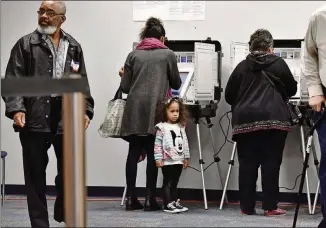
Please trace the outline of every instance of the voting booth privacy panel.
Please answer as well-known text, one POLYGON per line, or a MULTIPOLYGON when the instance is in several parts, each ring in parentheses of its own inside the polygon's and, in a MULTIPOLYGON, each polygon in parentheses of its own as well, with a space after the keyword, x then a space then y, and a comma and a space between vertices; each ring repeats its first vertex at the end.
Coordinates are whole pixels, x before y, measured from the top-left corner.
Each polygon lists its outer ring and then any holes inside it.
POLYGON ((182 79, 182 85, 178 91, 172 90, 172 95, 182 98, 189 110, 192 117, 197 118, 206 117, 210 118, 216 116, 217 104, 220 100, 222 91, 221 84, 221 73, 222 53, 220 41, 213 41, 209 38, 206 40, 169 40, 166 44, 171 50, 175 52, 181 79, 182 79))
POLYGON ((219 101, 221 96, 221 64, 220 60, 221 56, 221 44, 217 41, 211 41, 209 37, 207 40, 197 40, 199 41, 189 40, 185 41, 169 40, 166 44, 169 48, 175 52, 178 64, 180 75, 183 82, 179 91, 172 91, 173 95, 181 97, 188 104, 194 104, 194 101, 219 101))

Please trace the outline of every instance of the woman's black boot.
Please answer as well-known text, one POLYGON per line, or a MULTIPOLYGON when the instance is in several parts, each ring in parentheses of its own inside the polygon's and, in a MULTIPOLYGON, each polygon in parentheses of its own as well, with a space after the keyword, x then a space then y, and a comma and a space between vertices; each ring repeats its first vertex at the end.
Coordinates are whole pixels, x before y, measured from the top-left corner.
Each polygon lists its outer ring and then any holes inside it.
POLYGON ((162 209, 160 205, 157 203, 156 198, 156 189, 154 190, 148 189, 147 195, 145 199, 144 210, 147 211, 155 211, 160 210, 162 209))
POLYGON ((138 210, 142 210, 144 207, 141 203, 137 198, 138 197, 127 197, 127 199, 125 203, 125 209, 128 211, 138 210))

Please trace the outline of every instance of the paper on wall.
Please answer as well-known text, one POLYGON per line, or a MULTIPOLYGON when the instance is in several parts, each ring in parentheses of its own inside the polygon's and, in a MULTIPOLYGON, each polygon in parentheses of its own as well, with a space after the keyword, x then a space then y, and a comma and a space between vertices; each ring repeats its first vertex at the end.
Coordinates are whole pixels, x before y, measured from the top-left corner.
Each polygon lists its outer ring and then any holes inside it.
POLYGON ((146 21, 150 17, 157 17, 164 21, 186 21, 201 20, 205 20, 205 5, 206 7, 205 1, 133 1, 133 21, 146 21))

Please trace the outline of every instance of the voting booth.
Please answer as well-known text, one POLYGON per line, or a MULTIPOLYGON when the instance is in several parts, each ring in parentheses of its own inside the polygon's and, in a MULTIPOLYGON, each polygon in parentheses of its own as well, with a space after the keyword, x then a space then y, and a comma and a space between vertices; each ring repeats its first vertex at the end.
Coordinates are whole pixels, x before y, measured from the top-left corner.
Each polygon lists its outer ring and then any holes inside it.
MULTIPOLYGON (((308 99, 308 95, 307 88, 305 84, 304 77, 302 77, 302 71, 301 71, 304 52, 303 53, 304 47, 304 40, 300 39, 296 39, 294 40, 274 40, 274 54, 278 56, 283 58, 288 65, 295 79, 298 83, 298 89, 296 94, 291 98, 291 102, 298 105, 306 103, 308 99)), ((239 63, 246 58, 246 56, 250 53, 249 48, 249 44, 247 43, 235 42, 231 42, 231 48, 230 52, 231 56, 231 73, 239 63)))
MULTIPOLYGON (((178 67, 182 81, 182 85, 178 91, 172 90, 172 96, 177 96, 182 98, 196 126, 196 132, 198 144, 199 160, 202 182, 204 203, 205 209, 208 209, 207 202, 205 182, 204 171, 203 165, 205 164, 202 157, 201 137, 199 123, 200 125, 200 119, 204 118, 210 131, 211 141, 215 156, 217 153, 214 143, 214 139, 212 133, 212 129, 213 125, 210 119, 216 116, 216 113, 221 96, 222 91, 221 82, 221 66, 222 58, 221 45, 219 41, 214 41, 209 37, 205 40, 189 40, 185 41, 179 40, 169 40, 166 44, 169 48, 175 52, 178 64, 178 67)), ((214 156, 214 160, 217 164, 221 185, 224 186, 219 165, 220 158, 214 156)))
MULTIPOLYGON (((274 40, 274 54, 284 59, 287 64, 293 75, 295 80, 298 82, 297 87, 297 92, 294 96, 290 98, 290 102, 298 106, 303 116, 300 120, 298 125, 300 129, 300 135, 302 151, 303 161, 306 155, 305 153, 306 149, 304 126, 311 126, 311 121, 309 117, 308 94, 305 79, 302 74, 304 51, 304 39, 289 39, 287 40, 274 40)), ((250 52, 248 43, 235 42, 231 42, 230 48, 231 66, 231 73, 239 63, 246 58, 246 57, 250 52)), ((236 144, 235 142, 233 148, 230 159, 228 171, 220 205, 220 209, 222 209, 224 202, 231 171, 234 164, 234 160, 236 149, 236 144)), ((307 195, 309 214, 314 214, 317 202, 319 189, 319 182, 317 187, 316 194, 313 205, 313 207, 311 203, 309 182, 308 175, 306 175, 306 185, 307 195)), ((314 148, 313 151, 314 163, 316 167, 317 175, 318 177, 318 167, 319 163, 314 148)))
POLYGON ((169 48, 175 52, 178 64, 178 67, 182 81, 183 81, 182 85, 178 91, 172 91, 173 95, 178 96, 184 100, 185 104, 196 104, 196 101, 204 105, 212 101, 219 101, 221 96, 221 68, 220 64, 221 52, 220 54, 221 44, 217 41, 213 41, 209 38, 204 41, 168 41, 166 44, 169 48))
MULTIPOLYGON (((213 124, 210 119, 216 116, 216 113, 221 96, 222 91, 221 82, 221 66, 222 58, 221 45, 219 41, 215 41, 208 37, 206 40, 169 40, 164 44, 175 53, 182 84, 178 90, 172 90, 172 96, 181 98, 188 109, 191 119, 196 125, 196 132, 198 144, 199 160, 201 174, 203 193, 204 203, 205 209, 208 209, 205 184, 204 169, 203 165, 205 164, 202 157, 202 152, 200 130, 199 126, 201 118, 204 118, 209 129, 214 153, 216 155, 216 149, 213 138, 212 131, 213 124)), ((221 171, 218 162, 221 160, 216 156, 214 156, 214 160, 217 164, 221 185, 224 186, 222 182, 221 171)), ((123 205, 126 192, 126 187, 124 193, 121 204, 123 205)), ((132 46, 134 51, 138 43, 134 42, 132 46)))

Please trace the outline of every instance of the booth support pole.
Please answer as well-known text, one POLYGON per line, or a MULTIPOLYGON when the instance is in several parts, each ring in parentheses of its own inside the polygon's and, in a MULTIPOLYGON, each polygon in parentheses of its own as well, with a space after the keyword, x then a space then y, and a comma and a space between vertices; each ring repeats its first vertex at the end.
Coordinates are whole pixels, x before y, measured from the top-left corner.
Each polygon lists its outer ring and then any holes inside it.
POLYGON ((86 227, 86 213, 87 209, 86 202, 86 180, 85 176, 86 171, 85 162, 85 131, 84 127, 85 99, 82 93, 63 94, 63 126, 64 132, 63 136, 64 150, 63 158, 64 186, 64 195, 65 221, 67 227, 86 227))

